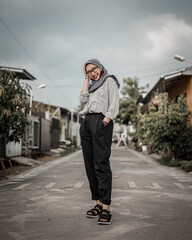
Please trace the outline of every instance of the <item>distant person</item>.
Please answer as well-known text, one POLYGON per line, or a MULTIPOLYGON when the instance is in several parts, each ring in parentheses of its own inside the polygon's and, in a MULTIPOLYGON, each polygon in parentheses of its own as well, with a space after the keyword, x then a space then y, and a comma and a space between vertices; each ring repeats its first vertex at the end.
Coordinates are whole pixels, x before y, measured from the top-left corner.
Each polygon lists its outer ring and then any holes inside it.
POLYGON ((85 116, 81 125, 80 130, 81 142, 86 171, 92 196, 92 200, 96 200, 96 204, 93 209, 88 210, 86 216, 92 218, 99 216, 97 224, 110 224, 112 220, 112 215, 110 210, 112 183, 112 174, 109 161, 111 150, 113 127, 113 120, 119 112, 119 94, 118 89, 120 86, 119 82, 115 76, 107 73, 107 71, 101 63, 96 59, 91 59, 84 63, 83 69, 85 77, 85 81, 79 97, 79 101, 86 103, 83 112, 85 116), (88 84, 91 79, 91 85, 88 84))

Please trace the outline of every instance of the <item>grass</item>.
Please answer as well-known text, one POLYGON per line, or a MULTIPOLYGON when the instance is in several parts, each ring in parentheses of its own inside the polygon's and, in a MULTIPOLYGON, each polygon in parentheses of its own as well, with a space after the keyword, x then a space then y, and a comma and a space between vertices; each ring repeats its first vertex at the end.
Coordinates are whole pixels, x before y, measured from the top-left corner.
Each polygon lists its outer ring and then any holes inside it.
POLYGON ((66 147, 63 152, 60 153, 60 155, 61 157, 66 156, 69 154, 74 152, 80 149, 80 147, 76 147, 70 146, 71 147, 66 147))
POLYGON ((178 161, 177 160, 173 160, 169 157, 163 157, 157 160, 160 164, 172 167, 179 167, 185 171, 186 172, 191 172, 192 170, 192 161, 186 161, 182 160, 178 161))
POLYGON ((187 172, 191 172, 192 170, 192 161, 182 161, 181 164, 181 168, 185 170, 187 172))

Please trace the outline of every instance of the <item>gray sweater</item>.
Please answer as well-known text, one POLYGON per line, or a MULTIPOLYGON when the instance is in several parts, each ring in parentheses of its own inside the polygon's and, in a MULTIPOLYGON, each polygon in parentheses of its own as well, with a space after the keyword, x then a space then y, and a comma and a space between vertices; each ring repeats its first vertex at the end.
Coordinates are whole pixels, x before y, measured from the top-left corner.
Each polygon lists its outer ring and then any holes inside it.
POLYGON ((103 84, 103 85, 96 90, 94 92, 90 93, 88 91, 84 93, 81 91, 80 93, 79 100, 82 102, 86 103, 85 108, 84 106, 83 112, 84 114, 89 113, 101 113, 105 116, 111 119, 114 119, 117 115, 119 111, 119 94, 117 85, 113 78, 109 77, 108 77, 103 84))

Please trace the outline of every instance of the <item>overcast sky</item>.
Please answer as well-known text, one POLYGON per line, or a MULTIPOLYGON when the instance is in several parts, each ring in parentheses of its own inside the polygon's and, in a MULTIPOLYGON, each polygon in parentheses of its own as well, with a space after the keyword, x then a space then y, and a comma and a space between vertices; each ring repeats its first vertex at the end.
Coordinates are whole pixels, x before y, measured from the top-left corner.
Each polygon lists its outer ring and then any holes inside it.
POLYGON ((79 104, 78 97, 84 82, 84 77, 82 69, 83 63, 90 58, 98 58, 103 64, 109 73, 116 75, 121 84, 124 77, 138 77, 140 87, 149 82, 151 89, 158 80, 160 76, 178 69, 189 66, 189 64, 177 61, 172 58, 176 53, 184 56, 188 59, 192 59, 192 0, 186 0, 93 0, 0 0, 0 65, 5 66, 24 68, 38 79, 30 84, 34 88, 39 85, 44 83, 48 86, 43 89, 35 89, 33 92, 33 99, 40 101, 67 108, 70 110, 79 104))

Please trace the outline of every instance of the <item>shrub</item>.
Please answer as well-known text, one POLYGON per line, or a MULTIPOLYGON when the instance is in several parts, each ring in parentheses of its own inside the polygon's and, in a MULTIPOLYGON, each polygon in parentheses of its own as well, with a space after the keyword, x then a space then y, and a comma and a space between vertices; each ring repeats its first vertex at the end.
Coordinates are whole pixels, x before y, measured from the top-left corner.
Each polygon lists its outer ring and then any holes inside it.
POLYGON ((191 172, 192 170, 192 161, 176 161, 171 159, 171 157, 163 157, 157 160, 160 164, 165 165, 171 167, 181 167, 181 169, 185 170, 187 172, 191 172))
POLYGON ((190 147, 192 143, 192 127, 190 123, 191 112, 187 110, 186 97, 182 96, 178 98, 178 103, 174 103, 167 101, 162 102, 157 112, 152 111, 148 114, 143 115, 141 118, 140 123, 143 124, 147 139, 154 152, 158 152, 161 151, 166 153, 170 150, 173 155, 175 160, 181 159, 185 156, 190 156, 190 147))
POLYGON ((4 70, 0 70, 0 143, 5 144, 11 141, 19 142, 24 135, 27 127, 29 123, 28 115, 30 111, 29 96, 30 90, 30 86, 24 82, 22 83, 19 78, 16 77, 12 72, 4 70))
POLYGON ((192 161, 182 161, 181 164, 181 168, 185 170, 187 172, 188 172, 192 171, 192 161))

